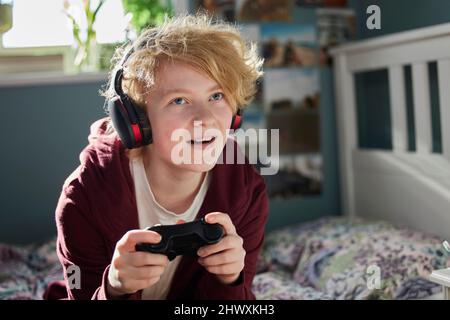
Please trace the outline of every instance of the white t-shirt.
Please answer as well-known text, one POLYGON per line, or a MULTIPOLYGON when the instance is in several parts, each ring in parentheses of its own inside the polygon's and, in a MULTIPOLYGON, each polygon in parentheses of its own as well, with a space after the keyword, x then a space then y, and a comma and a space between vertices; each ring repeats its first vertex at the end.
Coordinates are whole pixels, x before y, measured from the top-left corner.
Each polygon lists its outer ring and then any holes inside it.
MULTIPOLYGON (((134 182, 139 222, 139 227, 142 229, 158 224, 166 225, 175 224, 179 220, 183 220, 187 222, 193 221, 196 217, 206 195, 210 182, 210 176, 209 172, 206 174, 198 193, 195 197, 190 207, 182 214, 177 214, 166 209, 157 202, 151 190, 145 170, 142 157, 138 157, 130 160, 130 169, 134 182)), ((142 300, 152 300, 165 299, 169 291, 171 282, 176 269, 182 256, 179 256, 170 262, 158 282, 152 286, 143 290, 142 295, 142 300)))

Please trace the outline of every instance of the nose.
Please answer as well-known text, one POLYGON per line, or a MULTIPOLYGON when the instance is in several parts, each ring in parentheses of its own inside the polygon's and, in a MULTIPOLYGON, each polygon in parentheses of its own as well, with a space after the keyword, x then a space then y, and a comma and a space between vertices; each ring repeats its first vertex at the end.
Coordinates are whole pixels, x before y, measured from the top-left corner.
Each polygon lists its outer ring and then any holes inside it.
POLYGON ((201 122, 202 127, 210 128, 212 127, 215 121, 214 115, 213 114, 210 108, 211 107, 206 104, 197 103, 192 109, 192 117, 191 122, 197 124, 201 122))

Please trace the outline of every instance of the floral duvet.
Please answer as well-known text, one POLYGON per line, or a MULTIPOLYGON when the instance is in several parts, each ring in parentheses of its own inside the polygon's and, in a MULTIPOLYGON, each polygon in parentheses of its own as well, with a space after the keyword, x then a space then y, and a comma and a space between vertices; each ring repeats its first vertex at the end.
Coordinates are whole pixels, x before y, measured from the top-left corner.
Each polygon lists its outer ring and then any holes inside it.
MULTIPOLYGON (((427 280, 432 270, 444 268, 449 265, 449 258, 441 246, 441 241, 438 237, 380 221, 350 220, 342 218, 328 217, 314 221, 291 226, 274 231, 266 235, 264 245, 258 260, 257 273, 254 279, 252 289, 257 299, 307 300, 352 299, 425 299, 434 297, 442 291, 440 286, 427 280)), ((56 255, 54 238, 48 242, 24 247, 0 244, 0 299, 42 299, 45 290, 50 282, 62 279, 62 269, 56 255)))

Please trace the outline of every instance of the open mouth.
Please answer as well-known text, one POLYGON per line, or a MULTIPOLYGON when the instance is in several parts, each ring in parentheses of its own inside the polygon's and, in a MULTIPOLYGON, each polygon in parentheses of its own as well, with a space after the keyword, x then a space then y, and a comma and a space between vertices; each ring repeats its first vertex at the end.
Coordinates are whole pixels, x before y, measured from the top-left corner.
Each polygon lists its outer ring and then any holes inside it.
POLYGON ((213 143, 215 141, 215 137, 208 137, 210 138, 197 139, 193 139, 188 142, 192 145, 207 145, 213 143))

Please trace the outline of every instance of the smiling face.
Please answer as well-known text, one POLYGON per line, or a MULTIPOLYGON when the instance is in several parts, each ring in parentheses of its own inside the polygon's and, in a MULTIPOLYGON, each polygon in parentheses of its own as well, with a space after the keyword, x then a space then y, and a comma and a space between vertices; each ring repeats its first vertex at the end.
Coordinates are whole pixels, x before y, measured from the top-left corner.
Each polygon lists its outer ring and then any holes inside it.
POLYGON ((152 154, 152 159, 157 159, 171 166, 175 165, 180 168, 198 172, 210 171, 214 166, 215 161, 203 161, 206 157, 214 154, 216 161, 221 152, 213 152, 213 149, 221 151, 225 145, 232 118, 233 111, 218 83, 187 63, 175 60, 171 61, 162 59, 156 72, 156 83, 146 97, 146 111, 152 127, 153 142, 148 149, 152 154), (191 163, 177 164, 173 157, 174 151, 181 148, 193 155, 191 163), (193 157, 200 154, 205 156, 198 158, 193 157), (173 142, 175 136, 179 137, 173 142))

